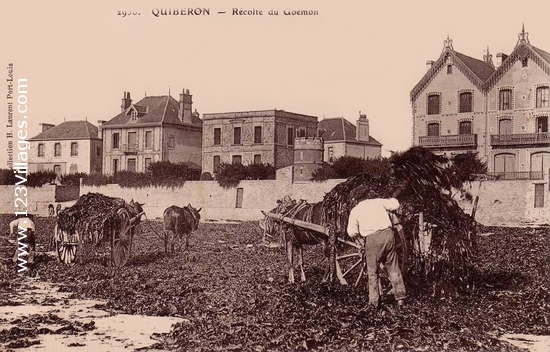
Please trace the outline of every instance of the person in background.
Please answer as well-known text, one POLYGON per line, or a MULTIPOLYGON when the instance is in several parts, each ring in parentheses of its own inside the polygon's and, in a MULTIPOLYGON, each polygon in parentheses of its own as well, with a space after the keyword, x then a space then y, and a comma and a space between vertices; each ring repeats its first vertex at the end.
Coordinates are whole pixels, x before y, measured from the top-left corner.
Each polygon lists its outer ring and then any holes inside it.
POLYGON ((18 241, 20 228, 25 229, 26 238, 22 239, 21 242, 27 244, 28 248, 27 247, 28 256, 26 260, 31 266, 34 264, 34 258, 36 242, 35 235, 35 228, 34 217, 30 214, 26 216, 24 215, 18 215, 16 219, 10 222, 9 227, 9 233, 15 235, 15 240, 16 246, 14 255, 13 260, 14 263, 17 263, 19 250, 19 245, 18 241))
POLYGON ((406 291, 396 252, 394 234, 392 228, 392 219, 397 219, 393 213, 400 207, 399 201, 395 198, 403 188, 398 186, 391 198, 385 198, 367 199, 369 189, 363 185, 354 189, 350 194, 351 198, 357 201, 357 205, 350 212, 348 223, 347 232, 350 237, 362 236, 366 238, 365 244, 366 248, 365 259, 367 269, 369 293, 369 304, 379 309, 378 271, 381 263, 384 265, 392 285, 395 298, 399 307, 403 306, 406 295, 406 291))

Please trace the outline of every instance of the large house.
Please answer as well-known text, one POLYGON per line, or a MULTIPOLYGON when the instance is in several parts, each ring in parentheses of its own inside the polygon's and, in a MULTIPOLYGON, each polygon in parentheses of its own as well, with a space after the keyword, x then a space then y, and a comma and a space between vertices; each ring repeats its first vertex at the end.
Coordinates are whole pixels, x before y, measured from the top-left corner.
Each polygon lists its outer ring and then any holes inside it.
POLYGON ((476 152, 480 159, 487 162, 489 172, 502 179, 547 179, 550 166, 550 134, 548 129, 550 57, 549 53, 532 45, 526 32, 522 29, 515 47, 509 55, 498 53, 494 64, 488 48, 482 61, 455 51, 450 39, 445 40, 443 50, 437 61, 427 61, 428 70, 411 92, 411 99, 413 107, 413 144, 429 148, 437 153, 449 156, 459 153, 476 152))
POLYGON ((365 114, 361 114, 355 126, 350 122, 342 117, 322 119, 319 123, 319 135, 324 141, 324 160, 331 163, 336 159, 343 156, 351 156, 365 159, 380 158, 381 152, 382 144, 372 137, 369 130, 369 122, 365 114))
POLYGON ((294 161, 295 138, 317 137, 317 117, 288 112, 281 110, 263 110, 261 111, 252 111, 203 114, 203 121, 202 172, 216 173, 221 163, 241 163, 245 165, 255 163, 267 163, 272 165, 277 169, 292 165, 294 161))
POLYGON ((178 102, 169 95, 159 96, 147 96, 134 104, 130 97, 130 93, 124 92, 120 113, 107 122, 101 120, 99 126, 103 141, 103 173, 112 174, 122 170, 140 172, 145 172, 150 162, 167 161, 178 163, 185 163, 192 168, 200 169, 201 162, 202 122, 197 112, 192 112, 192 96, 189 91, 184 89, 178 102))
POLYGON ((98 128, 87 121, 66 121, 56 126, 52 124, 42 123, 42 132, 29 140, 30 144, 30 148, 28 165, 30 173, 41 171, 53 171, 58 175, 73 173, 93 173, 102 171, 102 142, 98 134, 98 128))

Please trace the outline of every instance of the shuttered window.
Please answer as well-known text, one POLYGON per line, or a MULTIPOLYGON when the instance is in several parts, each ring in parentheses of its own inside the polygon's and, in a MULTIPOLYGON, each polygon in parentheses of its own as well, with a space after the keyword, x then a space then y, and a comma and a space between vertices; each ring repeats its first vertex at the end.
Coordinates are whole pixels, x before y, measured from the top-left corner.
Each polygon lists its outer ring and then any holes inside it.
POLYGON ((508 110, 512 109, 512 90, 510 89, 504 89, 499 91, 499 110, 508 110))
POLYGON ((549 106, 549 87, 547 86, 545 87, 538 87, 536 91, 537 96, 536 99, 536 107, 539 108, 548 108, 549 106))
POLYGON ((460 94, 460 105, 459 112, 463 113, 467 112, 471 112, 473 111, 472 104, 472 100, 473 94, 470 92, 464 92, 460 94))
POLYGON ((440 114, 440 96, 437 94, 433 94, 428 96, 428 115, 439 114, 440 114))

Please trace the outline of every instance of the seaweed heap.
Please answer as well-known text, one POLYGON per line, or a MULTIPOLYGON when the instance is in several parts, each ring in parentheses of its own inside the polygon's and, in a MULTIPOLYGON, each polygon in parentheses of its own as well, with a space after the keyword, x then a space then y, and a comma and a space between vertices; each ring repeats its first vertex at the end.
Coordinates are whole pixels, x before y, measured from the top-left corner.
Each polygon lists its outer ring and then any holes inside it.
POLYGON ((119 219, 117 212, 120 208, 124 207, 125 203, 123 199, 110 197, 97 193, 90 193, 81 196, 77 202, 71 207, 61 211, 58 215, 57 225, 62 230, 72 234, 78 232, 81 240, 85 243, 92 243, 96 244, 104 241, 104 228, 117 228, 119 219))
POLYGON ((346 229, 349 214, 355 203, 350 197, 351 190, 359 186, 367 186, 370 190, 368 198, 389 198, 397 185, 405 187, 398 198, 401 204, 400 219, 405 231, 405 244, 397 243, 398 249, 406 252, 399 256, 406 259, 406 267, 405 278, 412 284, 431 287, 434 296, 452 296, 471 291, 472 274, 471 263, 475 240, 475 226, 470 216, 465 213, 451 196, 452 184, 450 177, 444 166, 446 158, 435 155, 424 148, 414 147, 403 153, 392 156, 391 160, 392 168, 391 174, 373 175, 365 173, 358 174, 339 184, 326 194, 323 201, 323 224, 333 230, 330 240, 334 248, 337 238, 347 237, 346 229), (432 241, 428 254, 419 253, 417 245, 420 233, 418 215, 421 211, 424 216, 424 221, 432 226, 432 241))

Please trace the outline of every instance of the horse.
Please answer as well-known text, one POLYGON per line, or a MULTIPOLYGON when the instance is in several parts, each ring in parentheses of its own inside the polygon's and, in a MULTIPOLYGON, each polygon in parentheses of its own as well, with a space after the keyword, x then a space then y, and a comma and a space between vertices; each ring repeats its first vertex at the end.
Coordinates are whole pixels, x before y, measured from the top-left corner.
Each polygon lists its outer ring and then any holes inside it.
MULTIPOLYGON (((306 280, 303 264, 303 245, 323 245, 325 257, 328 258, 330 251, 329 243, 328 242, 329 238, 325 234, 310 230, 286 223, 282 223, 279 228, 282 232, 289 266, 288 281, 291 284, 295 282, 294 271, 294 251, 297 250, 298 256, 298 265, 300 269, 300 277, 302 282, 306 280)), ((285 197, 278 205, 273 212, 280 215, 315 224, 322 225, 322 209, 323 203, 321 202, 311 204, 304 200, 297 201, 289 198, 291 197, 285 197)), ((329 266, 327 266, 325 273, 325 279, 328 273, 329 266)), ((273 232, 278 226, 272 226, 273 232)), ((271 218, 273 221, 277 221, 271 218)))

